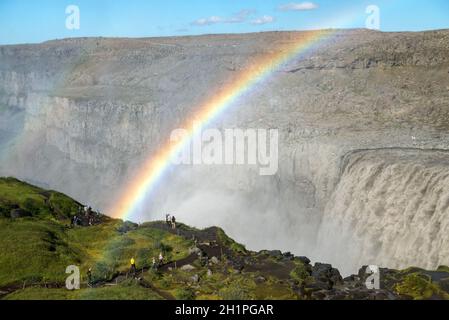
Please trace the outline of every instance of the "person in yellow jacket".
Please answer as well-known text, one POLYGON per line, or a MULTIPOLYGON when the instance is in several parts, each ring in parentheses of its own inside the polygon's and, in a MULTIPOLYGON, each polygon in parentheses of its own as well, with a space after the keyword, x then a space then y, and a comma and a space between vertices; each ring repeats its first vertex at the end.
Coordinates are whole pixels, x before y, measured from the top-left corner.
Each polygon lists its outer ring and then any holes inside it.
POLYGON ((134 277, 136 272, 136 267, 134 258, 132 257, 130 261, 131 266, 130 269, 130 275, 131 273, 134 277))

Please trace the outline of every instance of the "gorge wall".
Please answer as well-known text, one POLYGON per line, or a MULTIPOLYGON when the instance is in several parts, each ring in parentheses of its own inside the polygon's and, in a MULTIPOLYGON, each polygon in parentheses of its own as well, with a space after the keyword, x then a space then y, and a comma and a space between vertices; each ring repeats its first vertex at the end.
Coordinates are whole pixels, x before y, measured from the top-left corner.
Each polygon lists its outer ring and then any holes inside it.
MULTIPOLYGON (((446 153, 424 151, 449 149, 449 30, 415 33, 384 33, 362 30, 349 30, 340 32, 284 65, 263 83, 240 99, 210 125, 219 128, 279 128, 279 172, 274 176, 259 176, 258 169, 251 166, 228 166, 172 167, 133 220, 162 219, 167 212, 175 214, 179 220, 198 226, 220 225, 234 238, 252 249, 273 248, 287 250, 322 261, 330 261, 345 271, 355 271, 360 265, 377 261, 390 267, 414 265, 426 267, 449 263, 448 238, 443 235, 449 216, 444 180, 448 171, 446 153), (344 252, 333 257, 332 252, 344 252)), ((107 213, 142 163, 166 142, 172 130, 179 127, 195 110, 247 67, 254 58, 281 50, 286 44, 301 41, 303 32, 274 32, 270 33, 169 38, 127 39, 88 38, 52 41, 34 45, 0 46, 0 175, 11 175, 45 187, 62 191, 107 213)))

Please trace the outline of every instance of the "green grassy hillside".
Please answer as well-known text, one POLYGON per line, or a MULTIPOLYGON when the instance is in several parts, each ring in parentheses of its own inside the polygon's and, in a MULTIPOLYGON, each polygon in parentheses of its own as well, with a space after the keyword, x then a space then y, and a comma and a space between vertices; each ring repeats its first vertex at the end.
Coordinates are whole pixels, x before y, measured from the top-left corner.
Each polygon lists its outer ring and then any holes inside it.
POLYGON ((77 225, 70 224, 75 215, 80 216, 80 203, 58 192, 43 190, 12 178, 0 178, 0 298, 5 299, 227 299, 235 300, 262 299, 377 299, 381 298, 436 299, 449 298, 449 269, 445 266, 434 272, 413 268, 402 271, 383 270, 382 290, 371 292, 363 289, 363 276, 342 279, 337 270, 328 265, 319 264, 311 265, 308 259, 277 251, 251 252, 231 239, 219 227, 200 230, 179 224, 175 231, 162 222, 151 222, 140 225, 112 219, 95 212, 93 222, 87 223, 86 217, 77 225), (81 289, 72 291, 65 289, 66 269, 70 265, 79 266, 81 275, 81 289), (163 254, 165 262, 156 270, 152 268, 152 257, 158 257, 159 253, 163 254), (129 262, 132 257, 136 259, 137 275, 129 275, 129 262), (87 272, 92 267, 92 283, 88 285, 87 272))

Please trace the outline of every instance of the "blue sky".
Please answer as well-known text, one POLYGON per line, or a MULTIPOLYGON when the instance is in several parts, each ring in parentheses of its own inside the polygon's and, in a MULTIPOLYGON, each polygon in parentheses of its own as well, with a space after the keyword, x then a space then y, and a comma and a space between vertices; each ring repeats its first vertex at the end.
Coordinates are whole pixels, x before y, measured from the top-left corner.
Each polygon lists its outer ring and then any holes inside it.
POLYGON ((278 30, 299 30, 330 27, 355 28, 364 28, 367 20, 366 8, 370 5, 376 5, 380 10, 380 29, 384 31, 412 31, 449 28, 449 0, 313 0, 309 1, 281 0, 0 0, 0 44, 31 43, 70 37, 98 36, 111 37, 141 37, 206 34, 213 33, 236 33, 278 30), (66 29, 66 9, 67 5, 77 5, 80 11, 80 28, 75 30, 66 29))

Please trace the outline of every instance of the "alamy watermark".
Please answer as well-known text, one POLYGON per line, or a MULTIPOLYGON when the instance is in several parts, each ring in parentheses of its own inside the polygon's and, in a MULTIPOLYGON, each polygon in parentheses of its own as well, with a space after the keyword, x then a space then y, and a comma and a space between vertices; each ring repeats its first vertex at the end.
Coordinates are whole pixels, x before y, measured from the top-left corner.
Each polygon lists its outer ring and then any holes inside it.
POLYGON ((366 9, 366 13, 368 16, 365 21, 365 25, 367 29, 376 30, 380 30, 381 26, 380 15, 380 8, 376 5, 368 5, 366 9))
MULTIPOLYGON (((194 135, 192 139, 188 139, 190 134, 189 130, 180 128, 172 131, 170 138, 171 143, 179 143, 181 140, 190 142, 175 156, 171 160, 172 164, 177 165, 257 165, 259 168, 259 174, 263 176, 275 175, 278 171, 279 145, 279 133, 277 129, 205 129, 199 128, 194 135)), ((198 128, 199 124, 194 124, 194 127, 198 128)))
POLYGON ((365 283, 366 288, 370 290, 379 290, 380 288, 380 270, 378 266, 373 265, 370 265, 366 268, 365 273, 369 275, 366 280, 365 283))
POLYGON ((66 289, 71 290, 79 290, 80 288, 80 271, 79 267, 74 265, 71 265, 66 268, 66 274, 70 274, 66 279, 66 289))
POLYGON ((80 10, 78 6, 76 5, 70 5, 66 7, 65 12, 67 16, 66 15, 65 25, 68 30, 79 30, 80 28, 80 10))

